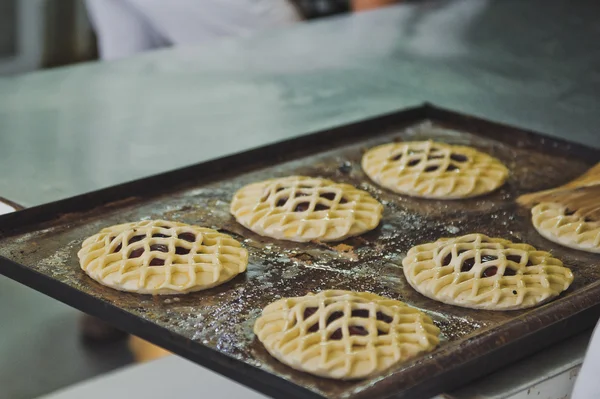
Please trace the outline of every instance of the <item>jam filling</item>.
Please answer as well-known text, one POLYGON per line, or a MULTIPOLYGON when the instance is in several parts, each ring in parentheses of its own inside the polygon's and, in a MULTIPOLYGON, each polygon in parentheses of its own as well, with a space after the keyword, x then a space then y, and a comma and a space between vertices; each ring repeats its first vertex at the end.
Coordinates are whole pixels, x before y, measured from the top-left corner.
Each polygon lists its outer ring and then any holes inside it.
POLYGON ((190 253, 190 250, 186 248, 177 246, 175 249, 175 253, 179 255, 185 255, 190 253))
POLYGON ((149 266, 161 266, 165 264, 165 260, 158 258, 154 258, 150 261, 149 266))
POLYGON ((310 203, 308 202, 299 202, 294 209, 294 212, 302 212, 307 211, 310 205, 310 203))
POLYGON ((276 202, 276 207, 283 207, 286 203, 288 199, 286 196, 285 198, 283 198, 279 199, 277 203, 276 202))
POLYGON ((142 240, 145 236, 143 235, 136 235, 138 236, 131 237, 128 242, 128 245, 142 240))
POLYGON ((150 246, 150 250, 153 251, 166 252, 164 253, 168 252, 168 246, 163 244, 154 244, 150 246))
MULTIPOLYGON (((168 253, 168 245, 162 244, 154 244, 150 246, 150 250, 159 252, 168 253)), ((137 248, 130 252, 128 258, 132 259, 140 257, 144 253, 144 249, 143 247, 137 248)), ((181 233, 178 238, 189 242, 193 242, 197 239, 193 233, 181 233)), ((175 253, 179 255, 185 255, 190 253, 190 249, 179 246, 175 248, 175 253)), ((155 266, 164 265, 164 260, 156 258, 150 262, 150 266, 155 266)), ((141 240, 146 236, 140 235, 129 238, 128 245, 141 240)), ((159 238, 167 238, 171 236, 163 234, 153 234, 152 237, 159 238)), ((122 244, 121 243, 111 252, 116 253, 122 250, 122 244)), ((117 237, 112 237, 111 240, 117 237)))
POLYGON ((495 275, 496 275, 498 269, 495 265, 484 270, 482 274, 482 277, 491 277, 495 275))
POLYGON ((129 257, 129 259, 137 258, 141 256, 144 252, 144 248, 142 247, 143 248, 138 248, 130 252, 129 257))
POLYGON ((331 201, 333 201, 335 199, 336 195, 335 193, 331 192, 327 193, 322 193, 318 195, 322 198, 323 198, 327 199, 331 201))
MULTIPOLYGON (((362 326, 349 325, 348 330, 350 335, 359 335, 363 336, 368 335, 368 331, 362 326)), ((365 309, 356 309, 351 312, 351 317, 368 318, 369 316, 369 311, 365 309)), ((376 313, 376 319, 390 324, 393 320, 393 318, 386 314, 380 311, 376 313)), ((330 314, 326 322, 326 326, 343 316, 343 312, 337 311, 330 314)), ((330 340, 340 340, 343 336, 342 330, 338 327, 329 337, 330 340)), ((305 309, 303 314, 303 318, 306 319, 313 315, 317 311, 317 307, 310 307, 305 309)), ((307 332, 315 332, 319 330, 318 322, 309 327, 307 332)), ((378 329, 378 335, 383 335, 388 334, 385 332, 378 329)))
MULTIPOLYGON (((452 258, 452 254, 450 251, 444 258, 442 261, 442 266, 446 266, 450 265, 452 258)), ((462 249, 457 251, 457 256, 467 251, 468 250, 462 249)))
POLYGON ((516 275, 516 271, 511 268, 506 267, 508 268, 505 269, 504 276, 514 276, 516 275))
POLYGON ((420 163, 420 159, 415 159, 410 161, 406 164, 409 166, 411 166, 411 167, 416 165, 420 163))
POLYGON ((397 161, 401 159, 402 157, 402 153, 395 155, 390 158, 391 161, 397 161))
MULTIPOLYGON (((467 272, 471 270, 475 263, 475 259, 474 258, 470 258, 465 260, 464 259, 461 269, 462 272, 467 272)), ((481 257, 481 261, 482 263, 496 260, 499 259, 495 256, 491 255, 482 255, 481 257)))
POLYGON ((185 232, 187 233, 182 233, 178 235, 178 238, 189 242, 194 242, 196 241, 196 237, 193 233, 185 232))
POLYGON ((450 155, 450 159, 457 162, 466 162, 468 159, 469 158, 461 154, 457 154, 453 153, 450 155))
MULTIPOLYGON (((306 201, 297 204, 293 211, 296 212, 304 212, 308 210, 310 206, 310 202, 306 201)), ((319 194, 320 197, 328 200, 332 201, 336 198, 336 193, 329 192, 319 194)), ((284 207, 289 199, 288 197, 284 197, 279 199, 275 205, 277 207, 284 207)), ((331 208, 328 206, 323 204, 317 203, 315 206, 314 210, 317 211, 329 210, 331 208)), ((310 195, 308 194, 299 192, 295 194, 295 197, 302 197, 310 195)), ((343 197, 341 197, 339 203, 342 204, 349 202, 343 197)), ((313 187, 308 187, 300 186, 300 188, 305 188, 309 189, 313 187)))
POLYGON ((446 171, 451 171, 458 170, 460 169, 452 164, 449 164, 446 169, 446 171))
POLYGON ((433 166, 429 166, 424 169, 425 172, 430 172, 435 171, 439 169, 439 166, 435 165, 431 165, 433 166))

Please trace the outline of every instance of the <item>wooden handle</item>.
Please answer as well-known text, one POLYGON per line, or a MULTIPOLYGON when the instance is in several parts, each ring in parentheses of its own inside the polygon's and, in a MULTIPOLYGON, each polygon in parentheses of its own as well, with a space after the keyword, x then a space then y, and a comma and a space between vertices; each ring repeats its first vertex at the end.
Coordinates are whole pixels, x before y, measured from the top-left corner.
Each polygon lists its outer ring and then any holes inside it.
POLYGON ((537 203, 546 201, 559 202, 565 202, 572 196, 574 191, 582 188, 600 185, 600 162, 599 162, 582 175, 568 183, 556 188, 533 193, 526 194, 521 196, 517 199, 518 203, 524 206, 531 206, 537 203))

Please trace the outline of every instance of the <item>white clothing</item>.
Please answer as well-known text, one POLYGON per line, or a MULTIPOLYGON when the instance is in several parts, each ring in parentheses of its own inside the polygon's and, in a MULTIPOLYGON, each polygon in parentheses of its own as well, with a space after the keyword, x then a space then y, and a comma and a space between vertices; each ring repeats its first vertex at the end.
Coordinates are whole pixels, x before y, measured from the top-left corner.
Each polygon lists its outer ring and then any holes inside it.
POLYGON ((194 44, 206 42, 221 37, 246 35, 258 31, 292 24, 301 20, 300 16, 292 4, 285 0, 86 0, 87 9, 97 34, 100 57, 105 60, 126 57, 142 51, 159 48, 169 45, 194 44))

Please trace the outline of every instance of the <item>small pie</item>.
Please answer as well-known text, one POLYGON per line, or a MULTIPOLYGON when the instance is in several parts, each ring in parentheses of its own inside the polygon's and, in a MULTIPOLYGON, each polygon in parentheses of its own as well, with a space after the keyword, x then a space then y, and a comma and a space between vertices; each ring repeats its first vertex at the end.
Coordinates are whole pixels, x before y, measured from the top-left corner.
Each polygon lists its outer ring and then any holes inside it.
POLYGON ((89 276, 101 284, 118 290, 134 292, 142 294, 178 294, 207 289, 221 284, 245 271, 248 261, 248 254, 241 244, 229 236, 210 229, 182 223, 160 220, 149 220, 107 227, 84 241, 78 255, 81 267, 89 276))
POLYGON ((418 197, 437 199, 458 199, 479 196, 495 190, 503 185, 508 176, 508 170, 498 159, 469 147, 452 145, 430 141, 414 141, 412 142, 390 143, 375 147, 366 152, 362 159, 362 167, 368 177, 378 184, 397 193, 418 197))
POLYGON ((455 238, 444 238, 434 242, 416 246, 410 249, 403 261, 404 273, 408 282, 418 292, 430 298, 445 303, 470 308, 494 310, 509 310, 529 308, 551 300, 569 287, 573 280, 573 275, 570 269, 564 267, 562 262, 547 252, 537 250, 528 244, 516 243, 498 238, 491 238, 481 234, 471 234, 455 238))
POLYGON ((327 290, 319 293, 298 297, 281 299, 265 307, 261 316, 255 321, 254 332, 270 354, 283 363, 295 369, 319 376, 337 379, 358 379, 367 377, 386 369, 396 363, 406 361, 422 353, 431 351, 438 345, 440 331, 424 313, 401 302, 369 293, 337 290, 327 290))
POLYGON ((576 209, 570 209, 559 203, 543 202, 535 206, 532 210, 532 221, 535 228, 542 236, 551 241, 574 249, 596 253, 600 253, 600 219, 596 218, 600 211, 600 198, 593 196, 576 209))
POLYGON ((342 240, 348 237, 358 235, 375 228, 380 222, 383 206, 368 193, 347 184, 341 184, 325 179, 300 176, 290 176, 250 184, 238 190, 233 197, 230 212, 241 225, 261 235, 278 239, 300 242, 315 240, 326 242, 342 240))

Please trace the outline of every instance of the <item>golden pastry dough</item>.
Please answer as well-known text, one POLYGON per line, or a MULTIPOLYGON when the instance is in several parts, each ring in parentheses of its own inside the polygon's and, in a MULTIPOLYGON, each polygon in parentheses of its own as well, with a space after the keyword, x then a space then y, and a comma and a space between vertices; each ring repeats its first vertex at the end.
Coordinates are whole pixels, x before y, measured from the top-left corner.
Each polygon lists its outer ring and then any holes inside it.
POLYGON ((578 209, 571 210, 565 206, 558 203, 543 202, 535 206, 532 210, 532 221, 534 226, 539 233, 549 240, 568 247, 580 250, 596 253, 600 253, 600 221, 595 217, 600 211, 600 199, 594 196, 589 198, 586 202, 580 203, 578 209))
POLYGON ((86 239, 78 253, 81 267, 90 277, 102 284, 118 290, 147 294, 178 294, 201 290, 220 285, 246 270, 248 254, 241 244, 229 236, 210 229, 186 224, 160 220, 151 220, 111 226, 86 239))
POLYGON ((417 141, 413 142, 390 143, 378 146, 367 151, 362 159, 362 167, 366 174, 376 183, 397 193, 418 197, 441 199, 455 199, 472 197, 489 193, 503 185, 508 175, 508 170, 500 161, 493 157, 469 147, 452 145, 430 141, 417 141))
POLYGON ((383 206, 368 193, 347 184, 341 184, 325 179, 300 176, 290 176, 247 185, 236 192, 233 198, 230 210, 240 224, 261 235, 279 239, 301 242, 316 240, 325 242, 342 240, 348 237, 358 235, 375 228, 380 222, 383 206))
POLYGON ((446 238, 411 248, 403 262, 405 276, 412 287, 425 296, 448 304, 471 308, 495 310, 506 310, 521 309, 536 306, 555 297, 568 288, 573 280, 572 272, 548 252, 538 250, 527 244, 517 244, 504 239, 490 238, 482 234, 472 234, 454 238, 446 238))
POLYGON ((265 307, 254 326, 254 332, 270 354, 283 363, 298 370, 324 377, 339 379, 357 379, 367 377, 386 369, 395 363, 406 361, 424 352, 429 352, 438 345, 440 331, 424 313, 401 302, 369 293, 334 290, 328 290, 299 297, 281 299, 265 307))

